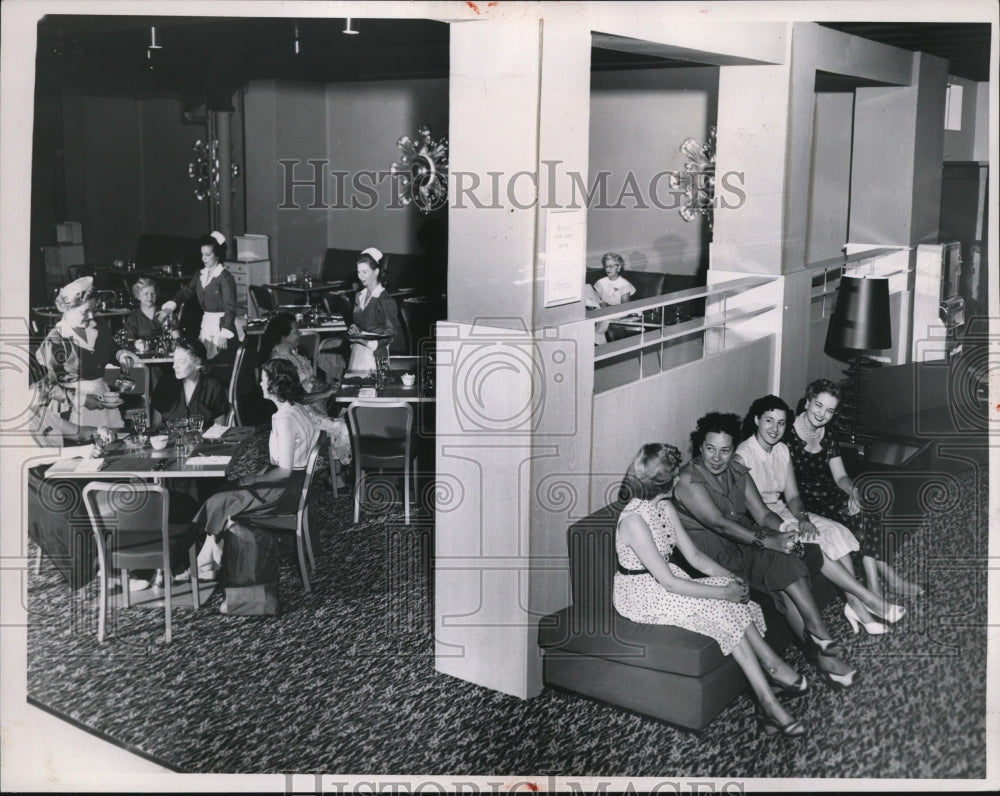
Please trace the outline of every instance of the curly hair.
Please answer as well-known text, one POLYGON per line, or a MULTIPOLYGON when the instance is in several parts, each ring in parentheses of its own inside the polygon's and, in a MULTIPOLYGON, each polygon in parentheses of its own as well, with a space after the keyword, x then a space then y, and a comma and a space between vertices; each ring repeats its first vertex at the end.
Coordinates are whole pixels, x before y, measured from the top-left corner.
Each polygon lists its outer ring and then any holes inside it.
POLYGON ((668 493, 671 485, 674 481, 682 459, 680 451, 674 446, 663 443, 647 443, 641 447, 627 470, 622 486, 624 493, 629 497, 638 497, 646 500, 668 493))
POLYGON ((709 433, 724 433, 730 436, 735 446, 739 438, 741 423, 740 418, 734 413, 711 412, 698 419, 695 430, 691 432, 690 438, 693 456, 698 456, 704 440, 709 433))
POLYGON ((220 243, 216 238, 211 235, 204 235, 199 240, 199 248, 207 246, 210 246, 218 262, 224 262, 226 255, 226 243, 220 243))
POLYGON ((842 396, 842 392, 838 384, 826 378, 820 378, 811 382, 807 385, 805 393, 803 397, 799 399, 796 408, 796 414, 800 414, 804 411, 807 404, 822 394, 828 394, 839 402, 842 396))
POLYGON ((261 355, 270 357, 273 348, 285 337, 290 333, 296 322, 295 317, 286 312, 278 312, 269 320, 261 339, 260 348, 261 355))
POLYGON ((269 390, 274 397, 282 401, 290 403, 300 403, 305 395, 305 391, 301 383, 295 366, 286 359, 270 359, 262 367, 262 371, 267 374, 269 390))
POLYGON ((147 288, 152 287, 155 293, 158 293, 157 284, 154 280, 146 277, 141 277, 132 285, 132 292, 133 296, 136 300, 140 300, 140 295, 143 290, 147 288))
POLYGON ((60 313, 65 313, 80 306, 95 297, 92 277, 83 277, 62 287, 58 292, 55 298, 55 304, 60 313))
POLYGON ((757 426, 756 419, 767 412, 779 409, 785 413, 786 421, 791 421, 790 408, 784 400, 777 396, 770 394, 756 399, 751 405, 742 423, 742 440, 748 439, 756 434, 757 426))
POLYGON ((625 268, 625 262, 623 256, 620 254, 612 252, 608 252, 601 257, 601 264, 602 268, 607 266, 609 261, 618 265, 623 272, 625 268))

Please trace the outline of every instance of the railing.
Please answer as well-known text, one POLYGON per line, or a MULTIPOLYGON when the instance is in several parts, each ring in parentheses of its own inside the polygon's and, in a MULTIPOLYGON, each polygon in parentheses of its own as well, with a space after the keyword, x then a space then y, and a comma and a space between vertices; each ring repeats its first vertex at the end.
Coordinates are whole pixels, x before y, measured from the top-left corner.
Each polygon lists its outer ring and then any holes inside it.
POLYGON ((685 290, 588 312, 587 318, 597 324, 604 322, 621 338, 594 347, 594 392, 599 393, 643 379, 725 349, 736 343, 762 336, 758 331, 751 331, 746 322, 777 309, 781 299, 766 289, 777 281, 772 277, 750 276, 719 283, 685 290))

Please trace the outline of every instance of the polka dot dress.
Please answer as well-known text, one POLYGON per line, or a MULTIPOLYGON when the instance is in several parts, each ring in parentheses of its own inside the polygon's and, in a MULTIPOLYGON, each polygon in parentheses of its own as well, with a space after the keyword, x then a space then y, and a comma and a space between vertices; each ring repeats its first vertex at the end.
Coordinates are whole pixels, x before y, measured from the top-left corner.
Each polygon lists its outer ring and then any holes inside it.
MULTIPOLYGON (((722 600, 689 597, 667 591, 649 574, 628 575, 617 572, 614 579, 613 605, 621 615, 638 623, 676 626, 710 637, 717 641, 723 653, 728 656, 743 636, 748 625, 755 624, 762 636, 766 627, 760 607, 754 602, 743 604, 722 600)), ((659 553, 667 560, 676 544, 675 515, 668 501, 653 502, 635 498, 626 506, 619 519, 635 513, 647 523, 659 553)), ((616 550, 619 562, 623 568, 633 570, 644 569, 642 562, 631 548, 616 534, 616 550)), ((694 580, 699 583, 722 586, 730 582, 728 577, 703 577, 694 580)), ((693 580, 675 564, 668 564, 674 575, 685 580, 693 580)))

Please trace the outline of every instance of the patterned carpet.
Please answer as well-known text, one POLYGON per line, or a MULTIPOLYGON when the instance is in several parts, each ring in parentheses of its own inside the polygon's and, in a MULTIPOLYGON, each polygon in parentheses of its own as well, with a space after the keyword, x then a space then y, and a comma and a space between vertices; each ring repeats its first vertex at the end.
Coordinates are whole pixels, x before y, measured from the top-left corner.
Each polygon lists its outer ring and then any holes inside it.
MULTIPOLYGON (((754 724, 750 699, 742 696, 700 735, 550 688, 526 702, 435 673, 432 655, 432 520, 423 512, 405 527, 398 510, 351 525, 352 499, 321 488, 312 500, 320 528, 319 569, 310 595, 303 594, 294 561, 282 563, 281 618, 235 618, 218 614, 219 594, 202 611, 176 611, 173 644, 162 645, 162 613, 139 609, 116 612, 108 643, 97 645, 94 603, 76 599, 48 564, 29 584, 28 691, 30 700, 178 771, 250 773, 296 772, 478 775, 826 778, 982 778, 986 772, 985 722, 987 478, 970 473, 951 478, 932 496, 930 517, 906 543, 903 571, 929 584, 928 595, 908 602, 910 614, 885 637, 851 636, 838 600, 824 611, 828 623, 864 676, 854 689, 837 693, 821 683, 791 707, 811 728, 806 740, 766 740, 754 724)), ((802 672, 810 671, 796 648, 787 657, 802 672)))

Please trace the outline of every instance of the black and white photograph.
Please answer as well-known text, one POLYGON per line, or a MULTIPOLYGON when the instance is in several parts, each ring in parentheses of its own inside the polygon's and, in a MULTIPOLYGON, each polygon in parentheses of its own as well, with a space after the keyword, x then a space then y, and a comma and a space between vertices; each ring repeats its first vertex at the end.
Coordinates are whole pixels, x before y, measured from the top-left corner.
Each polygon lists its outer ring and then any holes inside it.
POLYGON ((995 2, 702 2, 5 0, 0 51, 0 789, 12 792, 538 793, 543 792, 963 791, 1000 787, 996 615, 1000 426, 1000 255, 997 250, 998 8, 995 2))

